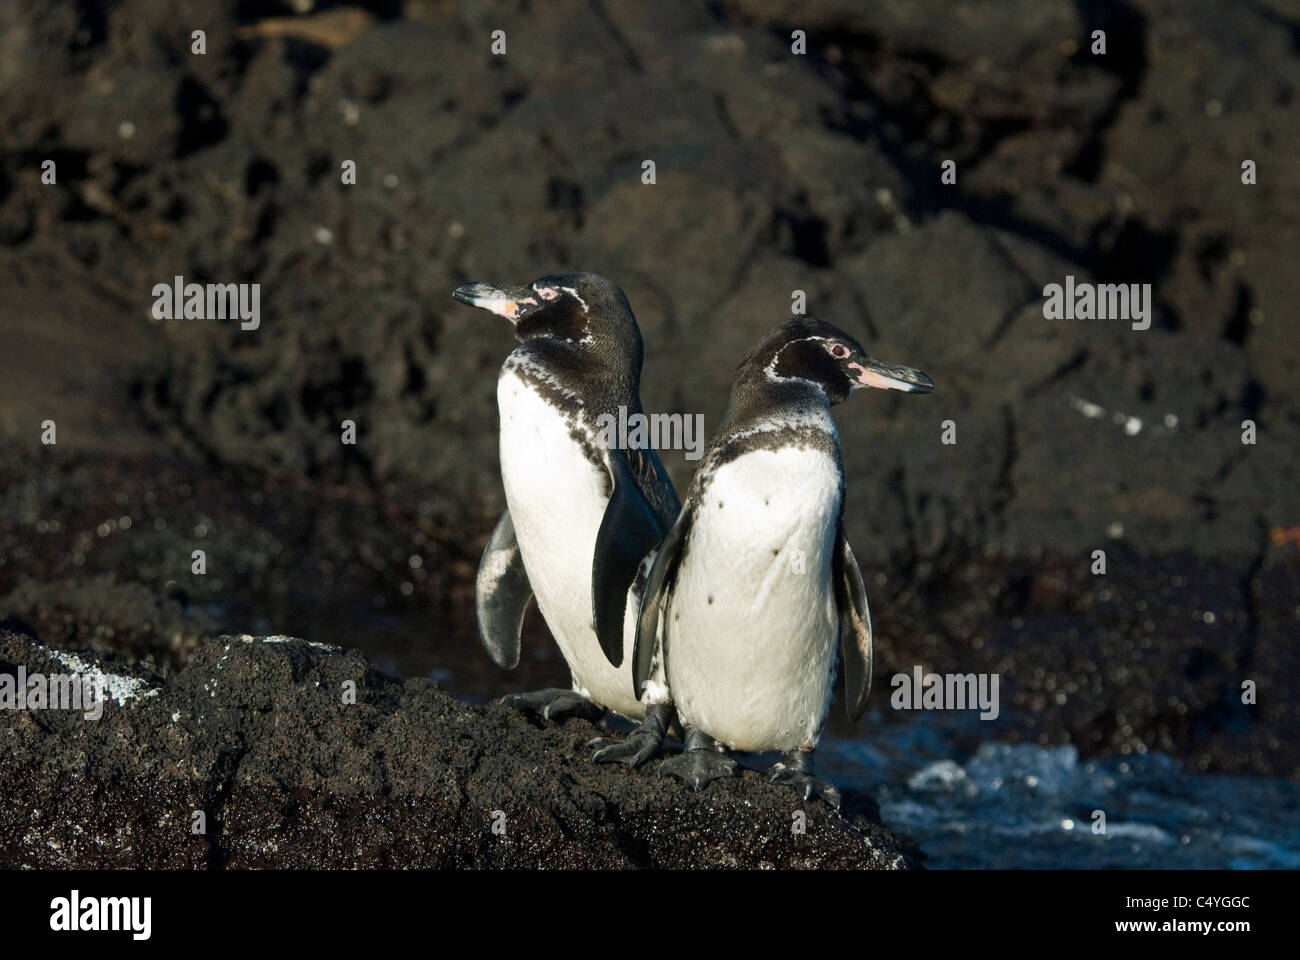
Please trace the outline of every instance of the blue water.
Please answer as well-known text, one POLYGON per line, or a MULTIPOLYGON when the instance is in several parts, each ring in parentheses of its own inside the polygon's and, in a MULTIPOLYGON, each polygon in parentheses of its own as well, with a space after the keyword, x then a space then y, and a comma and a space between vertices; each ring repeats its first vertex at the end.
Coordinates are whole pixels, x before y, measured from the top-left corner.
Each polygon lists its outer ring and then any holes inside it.
POLYGON ((1273 778, 1215 775, 1185 770, 1180 761, 1161 754, 1103 758, 1081 762, 1075 748, 985 742, 972 752, 956 747, 980 733, 978 720, 965 715, 917 713, 902 721, 885 723, 874 710, 861 724, 861 739, 826 739, 817 753, 819 774, 842 788, 858 789, 876 798, 884 825, 920 844, 928 868, 1008 867, 1122 868, 1300 868, 1300 784, 1273 778), (1093 832, 1095 809, 1105 813, 1105 833, 1093 832))

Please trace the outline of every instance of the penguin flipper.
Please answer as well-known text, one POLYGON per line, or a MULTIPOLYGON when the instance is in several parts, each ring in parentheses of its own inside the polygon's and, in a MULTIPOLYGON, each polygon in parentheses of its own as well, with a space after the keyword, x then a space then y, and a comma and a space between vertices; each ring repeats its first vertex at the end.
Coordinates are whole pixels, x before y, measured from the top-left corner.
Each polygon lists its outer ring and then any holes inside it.
POLYGON ((509 510, 503 514, 487 542, 479 566, 476 579, 475 602, 480 640, 494 662, 502 668, 512 669, 519 663, 522 625, 526 610, 533 593, 523 562, 509 510))
MULTIPOLYGON (((674 525, 660 545, 642 594, 633 652, 633 675, 634 693, 637 699, 641 699, 645 682, 649 679, 654 659, 660 614, 666 594, 671 587, 682 556, 682 549, 689 531, 691 514, 690 509, 684 509, 674 525)), ((664 630, 661 655, 666 673, 667 665, 668 636, 664 630)))
POLYGON ((857 721, 864 712, 871 686, 873 663, 873 636, 868 602, 862 575, 841 523, 839 527, 834 555, 834 582, 840 625, 839 629, 845 688, 846 709, 851 720, 857 721))
POLYGON ((598 639, 609 662, 617 668, 624 660, 624 639, 627 596, 645 557, 658 546, 666 531, 666 525, 659 517, 638 486, 624 450, 612 449, 608 451, 613 487, 595 543, 592 566, 592 594, 593 616, 598 639))

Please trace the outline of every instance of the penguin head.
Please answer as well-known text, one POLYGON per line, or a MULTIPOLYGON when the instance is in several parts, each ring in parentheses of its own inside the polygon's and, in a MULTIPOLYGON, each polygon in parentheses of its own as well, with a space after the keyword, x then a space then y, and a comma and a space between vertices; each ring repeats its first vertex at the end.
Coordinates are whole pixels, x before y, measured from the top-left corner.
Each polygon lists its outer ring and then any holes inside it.
POLYGON ((591 348, 598 353, 615 351, 633 361, 639 371, 642 352, 641 338, 629 304, 622 290, 600 275, 578 272, 543 276, 527 285, 506 285, 476 282, 462 284, 453 291, 453 297, 461 302, 484 309, 510 320, 520 341, 547 338, 591 348))
POLYGON ((935 385, 926 374, 918 370, 872 357, 853 337, 832 324, 812 317, 788 320, 771 331, 750 353, 741 364, 738 376, 762 377, 768 384, 805 390, 820 390, 830 404, 842 402, 852 391, 866 387, 924 393, 932 391, 935 385))

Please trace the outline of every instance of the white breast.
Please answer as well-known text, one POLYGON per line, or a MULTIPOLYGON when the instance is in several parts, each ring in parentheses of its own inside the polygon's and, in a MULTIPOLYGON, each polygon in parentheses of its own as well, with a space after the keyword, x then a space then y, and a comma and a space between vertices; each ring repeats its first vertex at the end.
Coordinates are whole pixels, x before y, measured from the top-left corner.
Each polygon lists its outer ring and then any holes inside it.
POLYGON ((838 631, 831 573, 840 502, 840 477, 832 455, 812 448, 749 452, 717 470, 697 506, 684 559, 667 609, 668 675, 675 703, 683 720, 733 748, 746 751, 785 750, 815 745, 830 702, 838 631))
MULTIPOLYGON (((567 421, 528 384, 507 367, 498 381, 498 400, 501 419, 500 458, 505 493, 526 570, 540 611, 572 671, 575 688, 612 710, 635 719, 644 717, 644 706, 633 694, 631 671, 634 630, 626 630, 623 667, 613 668, 602 652, 592 622, 591 572, 595 542, 608 500, 605 475, 586 455, 572 436, 567 421)), ((627 624, 633 626, 637 600, 629 596, 627 624)))

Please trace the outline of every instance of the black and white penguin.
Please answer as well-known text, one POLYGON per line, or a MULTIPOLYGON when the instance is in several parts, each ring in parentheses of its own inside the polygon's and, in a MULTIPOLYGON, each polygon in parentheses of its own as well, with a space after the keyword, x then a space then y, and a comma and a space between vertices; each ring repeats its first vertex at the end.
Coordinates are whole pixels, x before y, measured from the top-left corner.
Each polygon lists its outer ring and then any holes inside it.
POLYGON ((507 506, 484 551, 475 586, 480 639, 497 665, 513 669, 520 657, 520 632, 526 607, 533 596, 571 671, 572 690, 549 689, 506 697, 504 702, 555 719, 576 715, 596 720, 607 710, 644 722, 626 740, 598 739, 592 759, 637 765, 655 753, 672 719, 671 701, 661 670, 647 671, 646 686, 634 693, 630 671, 640 597, 653 553, 679 512, 681 504, 654 449, 609 449, 599 421, 601 414, 640 413, 639 383, 643 352, 639 330, 624 292, 602 277, 587 272, 546 276, 525 287, 468 282, 452 292, 455 299, 510 319, 520 344, 502 365, 498 382, 500 462, 507 506))
POLYGON ((813 776, 812 761, 832 695, 838 637, 842 653, 847 710, 855 721, 864 711, 872 673, 872 629, 863 580, 843 528, 844 481, 839 441, 829 409, 861 386, 929 393, 934 384, 923 372, 870 357, 854 339, 828 322, 798 317, 776 327, 747 354, 738 367, 725 420, 709 444, 689 488, 684 509, 656 555, 642 601, 634 667, 635 688, 664 665, 678 715, 686 731, 684 752, 660 765, 660 774, 676 775, 697 789, 736 770, 723 748, 749 752, 779 751, 785 756, 771 768, 772 779, 793 785, 806 799, 816 793, 838 807, 838 791, 813 776))

